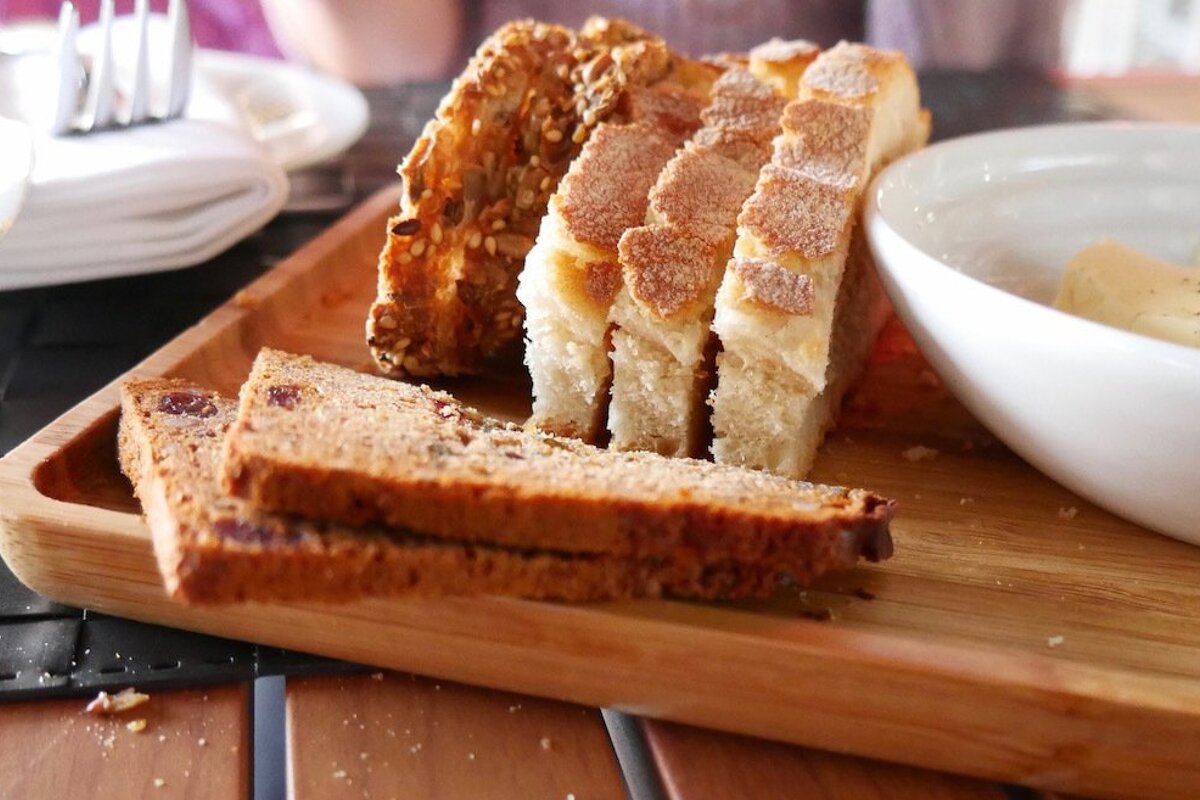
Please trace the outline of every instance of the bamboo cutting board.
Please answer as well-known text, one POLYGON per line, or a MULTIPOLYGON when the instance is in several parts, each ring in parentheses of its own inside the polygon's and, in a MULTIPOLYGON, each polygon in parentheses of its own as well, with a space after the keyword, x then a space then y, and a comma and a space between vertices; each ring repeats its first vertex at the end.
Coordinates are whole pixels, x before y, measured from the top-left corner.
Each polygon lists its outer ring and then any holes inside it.
MULTIPOLYGON (((992 439, 942 388, 898 325, 890 328, 877 348, 870 370, 820 457, 814 479, 869 487, 900 501, 893 560, 831 577, 806 592, 783 590, 771 601, 733 604, 651 601, 572 606, 494 598, 198 609, 164 597, 146 530, 115 460, 116 383, 85 401, 0 461, 0 542, 4 558, 25 584, 56 600, 119 615, 489 686, 955 772, 1104 797, 1200 796, 1200 551, 1117 520, 1043 477, 992 439), (914 460, 916 446, 937 450, 936 456, 914 460)), ((363 368, 371 364, 361 334, 384 223, 399 194, 395 187, 380 194, 136 368, 138 375, 176 374, 234 393, 260 346, 269 345, 363 368)), ((528 411, 528 388, 520 362, 515 359, 481 378, 446 384, 462 398, 496 415, 519 419, 528 411)))

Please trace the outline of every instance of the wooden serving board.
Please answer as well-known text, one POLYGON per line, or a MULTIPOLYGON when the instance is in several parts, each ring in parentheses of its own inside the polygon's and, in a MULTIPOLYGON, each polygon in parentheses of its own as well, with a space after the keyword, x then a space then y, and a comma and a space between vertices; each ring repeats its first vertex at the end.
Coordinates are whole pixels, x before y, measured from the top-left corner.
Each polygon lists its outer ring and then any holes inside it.
MULTIPOLYGON (((1026 465, 994 440, 943 390, 900 327, 892 326, 877 348, 871 368, 820 457, 814 479, 869 487, 899 500, 893 560, 829 578, 808 591, 783 590, 771 601, 748 603, 629 602, 576 607, 499 598, 191 608, 165 598, 148 536, 115 459, 116 384, 110 384, 0 461, 0 542, 4 558, 22 581, 55 600, 138 619, 309 651, 461 681, 944 770, 1105 797, 1196 797, 1200 779, 1200 551, 1125 523, 1079 499, 1026 465), (903 455, 917 445, 939 451, 932 459, 912 461, 903 455)), ((140 375, 177 375, 234 393, 260 346, 269 345, 369 369, 362 331, 384 222, 399 193, 395 187, 380 194, 136 368, 140 375)), ((494 414, 519 419, 528 411, 528 385, 516 359, 477 379, 446 384, 456 394, 494 414)))

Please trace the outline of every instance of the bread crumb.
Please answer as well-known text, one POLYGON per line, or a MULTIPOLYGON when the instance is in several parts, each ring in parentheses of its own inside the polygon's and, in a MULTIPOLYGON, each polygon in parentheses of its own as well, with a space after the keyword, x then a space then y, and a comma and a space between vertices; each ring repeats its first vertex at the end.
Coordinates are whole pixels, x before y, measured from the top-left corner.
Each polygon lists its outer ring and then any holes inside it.
POLYGON ((974 498, 970 497, 962 497, 959 502, 960 506, 963 506, 974 503, 974 498))
POLYGON ((332 772, 332 777, 335 779, 342 779, 344 780, 347 776, 347 771, 340 769, 332 772))
POLYGON ((157 777, 153 779, 153 785, 157 788, 162 788, 165 784, 165 779, 157 777))
POLYGON ((513 704, 508 707, 509 713, 514 713, 522 708, 520 704, 513 704))
POLYGON ((165 742, 167 738, 165 734, 159 734, 158 739, 159 742, 165 742))
POLYGON ((576 800, 576 797, 574 793, 568 792, 566 795, 565 800, 576 800))
POLYGON ((198 739, 198 744, 200 747, 204 747, 208 744, 206 738, 202 737, 198 739))
POLYGON ((366 760, 370 757, 368 753, 364 751, 359 753, 360 760, 366 760))
POLYGON ((125 725, 130 732, 139 733, 145 730, 147 723, 144 718, 140 718, 131 721, 125 725))
POLYGON ((1073 506, 1068 507, 1060 507, 1058 510, 1058 518, 1065 520, 1072 520, 1077 516, 1079 512, 1077 508, 1073 506))
POLYGON ((255 308, 259 305, 260 299, 255 293, 242 289, 235 294, 233 300, 234 304, 241 308, 249 310, 255 308))
POLYGON ((469 752, 467 755, 468 760, 475 760, 476 756, 477 755, 473 752, 469 752))
POLYGON ((550 737, 541 737, 540 742, 541 749, 546 750, 550 750, 552 743, 550 737))
POLYGON ((382 681, 384 677, 382 672, 371 673, 371 679, 377 681, 382 681))
POLYGON ((85 708, 86 713, 94 715, 103 716, 119 714, 142 705, 150 699, 149 695, 141 693, 131 687, 114 694, 102 691, 85 708))
POLYGON ((1060 646, 1064 641, 1064 636, 1061 635, 1049 636, 1047 640, 1047 645, 1052 648, 1060 646))
POLYGON ((901 454, 904 459, 913 463, 935 459, 939 455, 938 450, 920 445, 916 445, 907 449, 901 454))

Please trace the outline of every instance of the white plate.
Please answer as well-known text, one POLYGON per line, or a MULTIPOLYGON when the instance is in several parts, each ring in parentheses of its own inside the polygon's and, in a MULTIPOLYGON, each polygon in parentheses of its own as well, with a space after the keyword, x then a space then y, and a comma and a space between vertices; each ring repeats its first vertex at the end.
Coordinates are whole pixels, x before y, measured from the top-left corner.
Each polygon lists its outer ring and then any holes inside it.
POLYGON ((1095 240, 1108 236, 1175 263, 1190 263, 1200 243, 1200 127, 1102 123, 1031 128, 978 135, 936 145, 896 163, 881 174, 873 186, 867 210, 867 230, 884 285, 923 353, 964 404, 1006 444, 1042 471, 1104 508, 1173 537, 1200 544, 1200 350, 1144 337, 1078 318, 1048 307, 1069 257, 1095 240))
POLYGON ((230 101, 246 121, 253 136, 265 146, 275 162, 288 171, 294 171, 335 157, 351 146, 362 136, 369 122, 368 105, 362 93, 351 85, 304 68, 273 60, 212 50, 198 52, 198 63, 208 80, 230 101))
POLYGON ((33 141, 31 133, 27 126, 21 123, 0 118, 0 192, 0 239, 11 228, 22 206, 28 186, 28 180, 33 164, 33 141))

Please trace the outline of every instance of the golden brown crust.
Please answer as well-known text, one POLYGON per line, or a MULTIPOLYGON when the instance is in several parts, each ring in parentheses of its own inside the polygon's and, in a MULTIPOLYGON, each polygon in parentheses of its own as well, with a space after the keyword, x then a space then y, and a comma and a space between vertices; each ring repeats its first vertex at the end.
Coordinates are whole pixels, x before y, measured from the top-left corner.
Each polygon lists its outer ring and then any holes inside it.
POLYGON ((705 236, 704 228, 725 229, 735 220, 740 207, 755 186, 755 175, 719 153, 707 148, 689 146, 675 155, 658 177, 649 196, 650 206, 662 223, 693 231, 697 236, 705 236))
POLYGON ((845 101, 857 101, 879 90, 879 74, 904 59, 903 54, 896 51, 882 50, 862 44, 843 41, 823 53, 804 73, 802 83, 817 97, 828 97, 845 101))
POLYGON ((651 193, 647 225, 625 231, 619 250, 621 267, 632 298, 647 310, 665 319, 695 308, 714 293, 735 234, 738 211, 753 190, 758 170, 770 156, 770 141, 779 131, 784 98, 744 69, 730 69, 712 85, 710 101, 701 113, 704 125, 690 143, 667 163, 651 193))
POLYGON ((632 123, 644 122, 678 142, 690 137, 700 125, 700 113, 704 106, 704 98, 695 91, 680 86, 659 84, 652 87, 632 86, 624 93, 624 101, 620 109, 622 117, 632 123))
POLYGON ((578 241, 611 251, 615 250, 622 233, 628 228, 639 224, 644 220, 647 196, 661 169, 675 151, 676 142, 661 135, 648 124, 619 125, 606 123, 599 125, 563 183, 557 207, 568 232, 578 241))
POLYGON ((732 233, 723 240, 714 237, 722 231, 712 228, 702 229, 704 235, 697 235, 696 230, 665 225, 633 227, 622 237, 619 250, 624 281, 634 299, 660 317, 666 318, 678 313, 702 296, 712 280, 713 264, 721 249, 727 246, 732 233))
POLYGON ((815 179, 796 171, 771 164, 764 168, 755 191, 743 208, 737 223, 757 239, 771 254, 780 255, 795 253, 809 260, 824 257, 847 244, 853 221, 856 193, 853 187, 835 186, 815 179))
POLYGON ((433 536, 482 541, 492 545, 651 558, 688 558, 707 566, 735 559, 751 567, 771 564, 799 576, 854 562, 857 553, 884 551, 890 503, 863 491, 815 486, 698 461, 669 459, 645 453, 616 453, 495 423, 454 402, 448 395, 264 349, 243 389, 238 420, 226 441, 225 486, 258 507, 355 524, 375 520, 419 530, 433 536), (281 405, 270 398, 283 387, 295 387, 296 401, 281 405), (826 560, 812 563, 814 551, 826 560))
POLYGON ((749 258, 736 257, 728 263, 727 270, 740 280, 743 300, 759 305, 764 309, 790 315, 806 315, 812 312, 814 297, 812 282, 808 275, 791 271, 773 262, 749 258))
POLYGON ((786 68, 803 68, 812 62, 820 52, 820 46, 805 40, 786 40, 776 37, 753 48, 749 52, 750 61, 757 61, 777 67, 786 68))
POLYGON ((754 77, 749 71, 742 69, 731 69, 726 72, 713 84, 710 102, 701 114, 702 121, 706 127, 724 131, 726 135, 739 137, 759 142, 769 142, 779 131, 779 120, 786 101, 768 85, 754 77))
POLYGON ((379 262, 379 293, 367 320, 368 343, 381 370, 394 375, 454 374, 478 370, 481 360, 519 336, 522 309, 515 297, 516 277, 535 238, 547 201, 592 128, 616 110, 626 87, 652 83, 668 75, 678 61, 661 40, 629 24, 616 21, 590 23, 579 36, 564 28, 526 21, 507 24, 486 40, 452 88, 400 168, 405 186, 399 214, 388 222, 388 237, 379 262))
POLYGON ((844 105, 817 100, 791 102, 785 109, 782 118, 783 129, 788 135, 777 140, 773 164, 799 171, 818 181, 848 188, 859 180, 864 171, 872 112, 870 108, 844 105))

